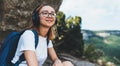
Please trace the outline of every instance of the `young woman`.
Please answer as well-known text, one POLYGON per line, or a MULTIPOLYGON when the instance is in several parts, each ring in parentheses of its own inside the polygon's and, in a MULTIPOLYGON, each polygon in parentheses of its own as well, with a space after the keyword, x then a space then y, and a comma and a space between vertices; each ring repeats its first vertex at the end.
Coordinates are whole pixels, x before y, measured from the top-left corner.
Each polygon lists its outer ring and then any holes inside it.
POLYGON ((23 53, 24 53, 25 59, 26 61, 21 62, 19 65, 20 66, 42 66, 46 59, 48 54, 49 54, 49 55, 54 63, 53 62, 53 66, 73 66, 71 62, 68 61, 62 62, 61 61, 57 56, 55 51, 53 47, 52 41, 51 41, 54 37, 53 31, 52 28, 54 26, 56 19, 56 13, 53 7, 50 6, 45 4, 41 4, 43 5, 39 5, 33 12, 32 21, 33 21, 33 25, 32 29, 35 29, 37 32, 39 36, 39 40, 37 48, 35 48, 35 43, 34 39, 35 41, 34 35, 31 30, 26 30, 22 35, 20 38, 18 45, 18 47, 15 55, 12 61, 10 62, 15 63, 16 63, 19 58, 19 56, 23 53), (49 43, 47 46, 47 41, 45 40, 49 39, 49 43))

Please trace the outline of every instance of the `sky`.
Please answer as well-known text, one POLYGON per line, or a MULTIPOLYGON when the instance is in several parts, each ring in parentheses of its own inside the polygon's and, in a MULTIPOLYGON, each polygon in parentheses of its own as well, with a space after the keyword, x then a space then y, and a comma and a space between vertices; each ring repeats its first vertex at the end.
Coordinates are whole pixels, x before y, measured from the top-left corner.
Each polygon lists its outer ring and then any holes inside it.
POLYGON ((95 30, 120 30, 120 0, 63 0, 63 1, 60 7, 59 11, 63 11, 66 15, 66 19, 68 16, 72 16, 72 17, 76 16, 80 16, 82 18, 82 22, 81 27, 82 29, 95 30))

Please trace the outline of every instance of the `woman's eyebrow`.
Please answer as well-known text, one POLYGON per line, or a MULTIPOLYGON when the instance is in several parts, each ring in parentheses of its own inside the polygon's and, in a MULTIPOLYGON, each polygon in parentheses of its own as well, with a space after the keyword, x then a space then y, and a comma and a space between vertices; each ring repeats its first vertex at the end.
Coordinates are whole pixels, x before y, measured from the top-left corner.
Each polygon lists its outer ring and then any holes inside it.
POLYGON ((55 11, 51 11, 51 13, 55 13, 55 11))
MULTIPOLYGON (((47 10, 43 10, 40 12, 50 12, 47 10)), ((51 13, 55 13, 55 11, 51 11, 51 13)))
POLYGON ((39 11, 42 12, 48 12, 48 10, 41 10, 43 11, 39 11))

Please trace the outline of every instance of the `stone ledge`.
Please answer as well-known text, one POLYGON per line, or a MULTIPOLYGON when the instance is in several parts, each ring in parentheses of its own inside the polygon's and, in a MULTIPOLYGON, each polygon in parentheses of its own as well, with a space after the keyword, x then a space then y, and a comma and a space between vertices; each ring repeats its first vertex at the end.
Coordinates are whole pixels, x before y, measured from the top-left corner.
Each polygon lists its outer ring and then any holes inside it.
MULTIPOLYGON (((58 55, 62 61, 66 60, 71 61, 74 65, 75 66, 101 66, 87 61, 81 60, 68 54, 63 54, 65 53, 62 54, 58 54, 58 55)), ((52 66, 52 61, 48 58, 43 66, 52 66)))

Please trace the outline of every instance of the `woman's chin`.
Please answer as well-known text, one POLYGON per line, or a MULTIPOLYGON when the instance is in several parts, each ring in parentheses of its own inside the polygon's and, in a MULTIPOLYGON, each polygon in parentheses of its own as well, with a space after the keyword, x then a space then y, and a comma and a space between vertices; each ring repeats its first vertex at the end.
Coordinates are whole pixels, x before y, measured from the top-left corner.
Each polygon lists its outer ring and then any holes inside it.
POLYGON ((52 22, 51 23, 47 23, 46 26, 51 27, 55 24, 52 22))
POLYGON ((53 26, 53 24, 47 24, 45 25, 40 25, 47 28, 49 28, 53 26))

